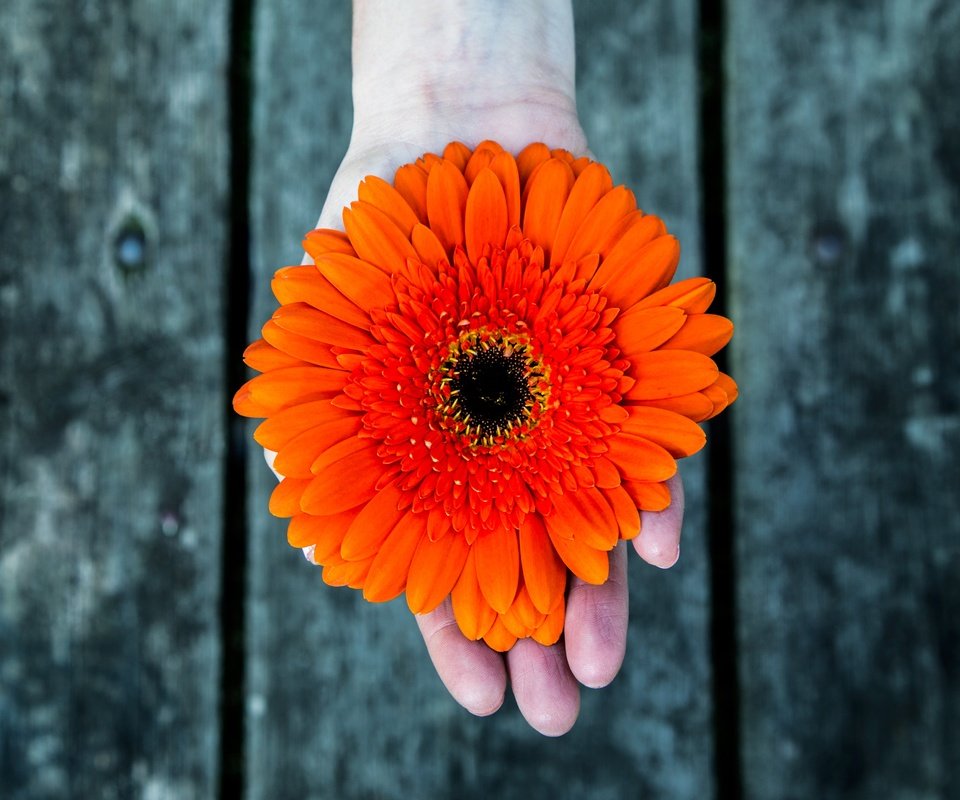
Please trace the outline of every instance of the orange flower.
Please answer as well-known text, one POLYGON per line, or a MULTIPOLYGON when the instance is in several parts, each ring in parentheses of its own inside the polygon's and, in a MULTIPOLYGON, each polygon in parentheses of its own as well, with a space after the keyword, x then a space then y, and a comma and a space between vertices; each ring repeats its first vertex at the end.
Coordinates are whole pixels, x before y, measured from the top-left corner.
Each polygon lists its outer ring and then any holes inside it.
POLYGON ((385 601, 404 593, 413 613, 429 612, 450 594, 456 619, 464 635, 504 652, 521 636, 552 645, 562 633, 568 571, 595 585, 608 576, 608 550, 640 533, 640 511, 666 509, 677 459, 699 451, 706 439, 699 425, 734 401, 738 389, 710 359, 733 335, 730 320, 705 313, 716 291, 713 282, 699 277, 672 284, 680 247, 657 217, 640 212, 629 189, 614 186, 605 166, 541 144, 528 145, 516 158, 488 140, 472 151, 460 142, 399 168, 392 183, 368 176, 344 217, 345 232, 317 229, 303 243, 316 265, 281 268, 271 284, 280 306, 244 357, 260 373, 237 392, 233 405, 239 414, 267 418, 255 431, 256 442, 278 453, 274 467, 283 477, 270 499, 270 511, 290 520, 288 538, 293 547, 312 546, 326 583, 360 588, 370 601, 385 601))

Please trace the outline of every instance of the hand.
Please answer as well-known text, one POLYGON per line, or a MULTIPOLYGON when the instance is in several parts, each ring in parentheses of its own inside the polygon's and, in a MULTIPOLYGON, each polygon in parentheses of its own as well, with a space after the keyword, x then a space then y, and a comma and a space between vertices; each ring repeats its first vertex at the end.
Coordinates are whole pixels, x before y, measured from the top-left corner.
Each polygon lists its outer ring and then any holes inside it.
MULTIPOLYGON (((437 17, 423 1, 401 4, 356 0, 354 19, 354 128, 350 147, 333 180, 317 226, 342 229, 341 210, 355 198, 359 182, 369 174, 390 180, 397 167, 427 152, 439 152, 448 141, 459 140, 471 145, 492 138, 514 153, 536 140, 583 155, 587 142, 577 116, 574 96, 572 12, 567 4, 534 0, 512 11, 508 25, 488 0, 466 0, 454 13, 437 17), (429 56, 419 60, 410 41, 425 41, 430 40, 429 56)), ((434 611, 416 617, 429 653, 441 679, 455 700, 476 715, 490 715, 504 703, 508 675, 521 713, 533 728, 545 735, 558 736, 572 728, 579 711, 579 686, 602 687, 614 680, 624 658, 628 617, 626 545, 623 541, 610 554, 610 579, 597 587, 570 576, 563 638, 549 647, 521 638, 505 656, 463 636, 456 624, 449 598, 434 611)), ((641 558, 656 566, 668 568, 678 560, 684 493, 678 476, 669 482, 673 503, 663 513, 641 513, 642 532, 633 542, 641 558)))

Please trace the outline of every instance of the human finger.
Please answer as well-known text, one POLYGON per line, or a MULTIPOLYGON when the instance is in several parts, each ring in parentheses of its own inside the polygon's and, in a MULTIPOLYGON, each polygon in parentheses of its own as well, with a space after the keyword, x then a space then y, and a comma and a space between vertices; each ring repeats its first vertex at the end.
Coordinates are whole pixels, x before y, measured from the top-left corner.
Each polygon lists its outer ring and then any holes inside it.
POLYGON ((580 683, 591 688, 599 688, 610 683, 619 671, 625 655, 629 610, 627 580, 627 549, 624 541, 610 552, 610 570, 608 580, 600 585, 591 585, 574 576, 567 600, 564 632, 566 655, 571 672, 580 683))
POLYGON ((666 482, 671 494, 671 504, 661 512, 641 512, 641 532, 633 541, 636 550, 641 557, 650 564, 664 569, 673 566, 679 558, 680 537, 684 510, 684 493, 682 481, 678 473, 666 482))
POLYGON ((579 686, 569 668, 563 647, 560 643, 546 647, 530 639, 520 639, 506 655, 510 679, 519 710, 528 723, 541 734, 548 736, 560 736, 572 728, 579 714, 580 702, 579 686))
POLYGON ((498 710, 503 702, 506 689, 506 672, 502 657, 481 641, 470 641, 461 634, 454 617, 449 596, 438 608, 429 613, 416 615, 416 619, 431 659, 442 682, 456 701, 476 716, 487 716, 498 710))

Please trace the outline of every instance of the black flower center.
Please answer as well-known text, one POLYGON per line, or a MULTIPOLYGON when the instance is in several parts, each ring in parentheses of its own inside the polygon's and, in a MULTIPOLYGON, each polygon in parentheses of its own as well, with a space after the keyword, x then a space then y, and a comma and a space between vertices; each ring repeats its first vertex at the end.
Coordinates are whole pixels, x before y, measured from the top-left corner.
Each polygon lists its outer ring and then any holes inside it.
POLYGON ((458 398, 459 404, 474 426, 478 426, 484 435, 493 436, 508 428, 521 417, 531 398, 525 350, 521 349, 504 350, 499 347, 478 350, 473 354, 464 353, 457 362, 455 373, 450 383, 451 393, 458 398))

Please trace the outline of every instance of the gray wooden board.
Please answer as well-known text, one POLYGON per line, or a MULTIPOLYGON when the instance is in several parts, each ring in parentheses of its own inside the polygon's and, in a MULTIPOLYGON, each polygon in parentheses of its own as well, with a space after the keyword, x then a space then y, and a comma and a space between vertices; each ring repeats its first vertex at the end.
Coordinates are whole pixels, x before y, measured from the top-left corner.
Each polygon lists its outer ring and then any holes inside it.
POLYGON ((65 798, 209 798, 216 792, 219 660, 217 600, 219 585, 223 421, 222 316, 226 181, 226 10, 223 3, 91 2, 68 10, 55 4, 13 0, 0 9, 0 412, 0 795, 6 800, 65 798))
POLYGON ((960 796, 960 581, 960 377, 957 354, 960 343, 960 98, 955 87, 960 68, 960 5, 938 0, 786 4, 740 0, 732 4, 728 52, 730 263, 738 328, 733 361, 744 395, 734 414, 737 473, 738 567, 746 797, 752 798, 955 798, 960 796))
MULTIPOLYGON (((247 781, 250 797, 428 798, 699 797, 712 795, 707 575, 704 533, 703 454, 685 466, 689 507, 681 564, 665 573, 632 559, 631 630, 627 661, 618 680, 606 690, 585 692, 581 718, 571 735, 551 741, 529 730, 511 704, 487 720, 472 718, 449 698, 432 669, 413 621, 401 599, 385 606, 369 606, 354 590, 326 588, 315 569, 285 543, 284 524, 269 517, 265 506, 274 482, 255 447, 250 453, 250 602, 248 650, 247 781)), ((577 4, 580 107, 593 149, 619 180, 636 188, 643 208, 660 213, 684 243, 684 274, 699 273, 695 48, 695 3, 635 4, 625 2, 577 4)), ((328 183, 347 145, 351 121, 348 4, 289 1, 258 4, 255 24, 254 133, 252 218, 255 295, 251 337, 274 307, 268 284, 274 268, 300 261, 299 240, 318 214, 328 183)))

